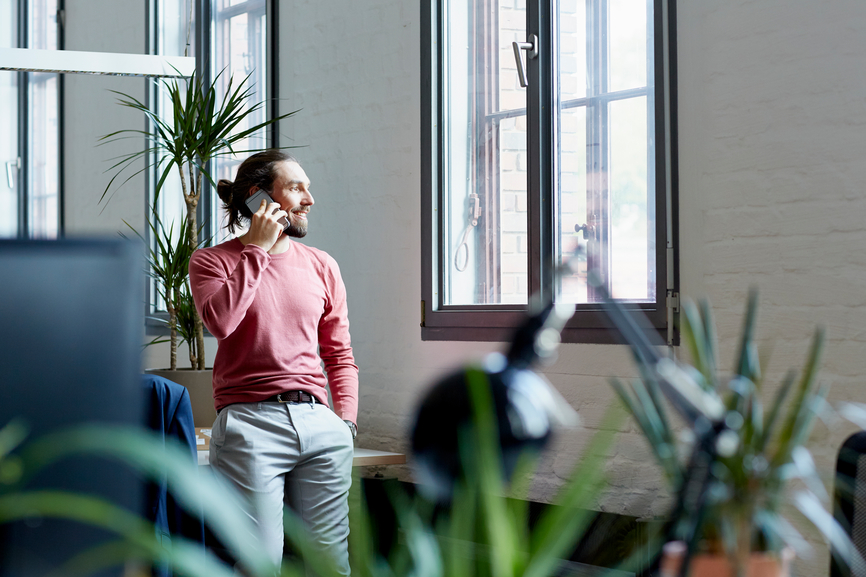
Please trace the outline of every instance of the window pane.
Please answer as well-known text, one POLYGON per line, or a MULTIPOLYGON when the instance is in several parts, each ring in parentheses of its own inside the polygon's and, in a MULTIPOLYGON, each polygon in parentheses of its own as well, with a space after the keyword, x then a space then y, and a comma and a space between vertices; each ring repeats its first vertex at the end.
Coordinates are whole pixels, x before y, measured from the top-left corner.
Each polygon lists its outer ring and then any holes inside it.
POLYGON ((570 2, 564 0, 560 5, 560 33, 558 83, 558 187, 556 257, 559 262, 572 257, 580 245, 576 273, 561 280, 561 299, 581 304, 598 301, 600 295, 587 286, 587 270, 593 270, 614 297, 638 302, 655 300, 654 177, 649 171, 653 125, 649 122, 652 94, 647 83, 647 9, 647 0, 590 0, 570 2), (636 96, 626 99, 620 90, 631 89, 636 96), (584 91, 575 93, 575 86, 586 86, 584 91), (575 64, 576 59, 585 63, 582 67, 575 64))
MULTIPOLYGON (((27 196, 29 235, 35 238, 57 238, 59 230, 59 160, 60 156, 59 139, 59 79, 57 74, 29 73, 28 78, 28 133, 28 160, 26 169, 29 176, 29 188, 27 196)), ((29 33, 29 48, 57 50, 57 0, 34 0, 30 4, 29 33)))
POLYGON ((58 74, 29 73, 29 149, 27 170, 30 178, 28 200, 28 224, 31 238, 57 238, 59 223, 59 196, 58 192, 59 174, 59 138, 58 74))
POLYGON ((526 97, 524 89, 520 87, 511 42, 526 40, 526 10, 510 2, 501 4, 488 0, 448 4, 445 18, 444 82, 445 182, 442 261, 444 292, 442 303, 448 305, 526 303, 528 294, 527 209, 526 97))
POLYGON ((652 0, 609 0, 610 44, 610 89, 614 91, 647 86, 647 4, 652 0))
POLYGON ((586 17, 587 13, 586 0, 560 0, 559 5, 558 21, 559 33, 559 86, 562 100, 566 100, 583 97, 587 95, 586 17))
MULTIPOLYGON (((194 12, 190 11, 190 0, 159 0, 157 4, 158 29, 156 33, 157 53, 170 56, 182 56, 185 52, 191 56, 195 55, 192 33, 194 29, 194 12), (188 36, 190 45, 187 47, 188 36)), ((164 183, 157 202, 157 210, 165 230, 173 232, 173 239, 179 233, 186 215, 186 207, 183 197, 180 175, 175 166, 164 183)), ((163 82, 159 80, 156 100, 160 117, 167 120, 172 119, 172 104, 163 82)), ((156 184, 162 172, 156 172, 153 177, 156 184)), ((158 310, 164 310, 164 303, 158 302, 158 310)), ((181 87, 185 87, 181 79, 181 87)))
MULTIPOLYGON (((195 56, 193 32, 195 28, 194 15, 189 0, 158 0, 155 4, 156 14, 156 22, 155 41, 157 54, 171 56, 195 56)), ((180 177, 177 167, 173 167, 171 172, 164 182, 156 203, 156 209, 166 234, 171 233, 172 240, 176 240, 180 234, 186 214, 186 206, 184 202, 180 177)), ((170 122, 172 115, 172 103, 165 88, 165 81, 159 80, 155 82, 155 104, 157 112, 161 118, 170 122)), ((150 293, 153 297, 152 312, 164 312, 166 308, 164 300, 159 296, 160 288, 155 280, 151 279, 150 293)), ((165 168, 165 163, 153 171, 151 177, 154 188, 165 168)), ((179 80, 181 88, 185 88, 184 80, 179 80)), ((151 238, 154 248, 157 239, 151 238)), ((176 81, 169 79, 169 84, 176 81)))
MULTIPOLYGON (((576 230, 587 225, 586 122, 586 107, 578 107, 561 111, 559 122, 560 135, 559 146, 559 197, 555 207, 558 229, 557 258, 558 262, 575 254, 579 244, 586 248, 587 241, 582 230, 576 230)), ((588 303, 586 279, 586 258, 583 254, 579 261, 578 273, 561 279, 561 297, 564 302, 588 303)))
MULTIPOLYGON (((267 57, 266 6, 264 0, 212 0, 212 75, 221 74, 217 92, 221 99, 228 87, 228 81, 232 80, 232 91, 245 78, 250 75, 247 85, 252 89, 252 95, 248 102, 252 105, 266 100, 267 57)), ((226 156, 215 159, 213 169, 214 180, 233 179, 238 165, 248 155, 239 153, 238 157, 226 156)), ((224 227, 227 216, 216 201, 211 209, 211 218, 215 235, 214 242, 221 242, 229 237, 224 227)), ((263 130, 235 144, 233 148, 238 151, 266 148, 268 144, 267 131, 263 130)), ((236 127, 234 133, 241 132, 266 120, 269 108, 266 103, 236 127)))
POLYGON ((654 274, 650 269, 650 263, 654 263, 655 245, 650 242, 654 237, 654 214, 648 214, 649 197, 647 193, 655 188, 648 183, 647 160, 648 147, 647 132, 647 99, 643 97, 610 103, 611 140, 611 166, 609 183, 611 203, 611 292, 614 298, 636 301, 653 301, 655 297, 654 274))
POLYGON ((189 0, 158 0, 157 7, 158 30, 156 34, 157 54, 169 56, 184 56, 186 50, 188 56, 195 56, 194 43, 192 32, 195 28, 195 11, 191 10, 193 2, 189 0))

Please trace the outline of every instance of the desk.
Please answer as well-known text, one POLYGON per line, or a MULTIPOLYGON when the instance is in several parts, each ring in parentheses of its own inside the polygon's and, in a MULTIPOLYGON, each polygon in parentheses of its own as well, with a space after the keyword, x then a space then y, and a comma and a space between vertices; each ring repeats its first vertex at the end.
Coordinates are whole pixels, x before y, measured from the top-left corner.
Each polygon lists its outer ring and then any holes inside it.
MULTIPOLYGON (((406 463, 406 455, 401 453, 397 453, 360 448, 354 448, 353 467, 383 465, 402 464, 406 463)), ((209 454, 210 428, 196 428, 196 437, 198 453, 198 465, 209 465, 209 454)))

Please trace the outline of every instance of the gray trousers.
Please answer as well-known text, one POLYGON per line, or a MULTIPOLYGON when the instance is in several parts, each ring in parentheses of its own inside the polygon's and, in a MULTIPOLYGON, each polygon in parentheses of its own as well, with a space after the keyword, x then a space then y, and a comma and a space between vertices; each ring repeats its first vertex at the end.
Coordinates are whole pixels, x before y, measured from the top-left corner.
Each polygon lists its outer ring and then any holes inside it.
POLYGON ((342 574, 349 575, 348 546, 348 494, 351 484, 353 442, 350 429, 332 410, 322 404, 238 403, 223 408, 214 423, 209 453, 210 465, 230 479, 253 504, 248 513, 261 531, 266 551, 275 564, 280 565, 283 552, 283 504, 287 506, 301 518, 310 532, 313 540, 323 550, 330 553, 342 574))

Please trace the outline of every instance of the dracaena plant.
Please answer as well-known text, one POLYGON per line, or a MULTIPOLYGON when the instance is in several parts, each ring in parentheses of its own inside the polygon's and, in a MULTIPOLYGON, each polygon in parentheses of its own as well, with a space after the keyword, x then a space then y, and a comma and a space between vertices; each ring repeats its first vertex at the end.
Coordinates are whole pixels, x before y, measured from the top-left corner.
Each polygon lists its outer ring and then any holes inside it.
MULTIPOLYGON (((716 455, 711 463, 706 498, 699 513, 701 519, 693 538, 710 549, 727 555, 738 575, 742 575, 749 555, 756 550, 779 552, 786 546, 805 547, 805 541, 780 509, 790 490, 794 491, 793 502, 800 512, 842 550, 849 550, 825 504, 829 499, 809 452, 805 447, 817 415, 825 408, 826 386, 818 386, 816 377, 824 342, 823 329, 816 329, 800 377, 791 369, 784 378, 767 406, 761 394, 766 385, 760 366, 755 339, 758 293, 752 290, 749 297, 734 370, 729 376, 720 376, 714 324, 709 304, 685 302, 682 316, 682 342, 690 354, 692 365, 681 367, 705 392, 721 401, 725 410, 725 423, 735 434, 736 444, 716 455), (795 490, 789 483, 800 480, 795 490)), ((680 488, 688 473, 688 462, 679 443, 696 439, 695 431, 687 430, 678 434, 666 412, 653 371, 641 366, 641 377, 629 383, 613 382, 614 387, 645 435, 660 466, 675 488, 680 488)))
MULTIPOLYGON (((146 261, 147 265, 146 273, 155 280, 157 293, 163 299, 169 319, 155 319, 166 323, 169 333, 169 340, 159 337, 152 340, 148 345, 166 342, 170 342, 170 369, 175 370, 177 366, 176 352, 179 344, 187 343, 189 351, 191 368, 196 369, 200 355, 195 331, 197 314, 189 286, 188 271, 189 263, 192 253, 201 244, 206 244, 207 240, 190 244, 188 229, 191 224, 188 219, 183 219, 180 228, 176 231, 173 222, 167 229, 158 214, 155 212, 145 221, 154 244, 148 248, 146 261)), ((143 242, 147 240, 131 224, 124 222, 143 242)), ((198 239, 201 234, 201 228, 193 238, 198 239)))
MULTIPOLYGON (((249 120, 250 116, 262 108, 263 102, 252 102, 253 88, 249 83, 249 75, 235 85, 233 77, 229 79, 223 96, 219 96, 218 85, 222 72, 208 85, 198 76, 185 80, 163 80, 161 86, 172 105, 166 117, 162 117, 158 112, 130 95, 115 91, 119 104, 143 113, 152 128, 148 130, 122 129, 103 136, 100 140, 100 144, 110 144, 122 139, 144 137, 147 143, 144 149, 115 158, 115 163, 107 170, 114 173, 102 194, 99 202, 110 200, 109 191, 120 187, 141 172, 155 169, 158 174, 151 210, 155 209, 164 185, 173 172, 179 177, 183 199, 186 209, 186 222, 182 227, 185 232, 190 252, 199 246, 200 227, 197 220, 197 209, 205 185, 217 186, 209 168, 212 159, 242 153, 253 153, 264 149, 249 147, 248 140, 261 130, 295 113, 290 112, 251 126, 249 120), (146 167, 138 170, 133 169, 142 158, 146 161, 146 167), (121 175, 132 172, 126 179, 119 181, 121 175)), ((194 368, 204 369, 204 328, 197 313, 193 308, 192 315, 194 352, 192 352, 194 368)), ((172 339, 171 354, 173 369, 177 345, 176 339, 172 339)))

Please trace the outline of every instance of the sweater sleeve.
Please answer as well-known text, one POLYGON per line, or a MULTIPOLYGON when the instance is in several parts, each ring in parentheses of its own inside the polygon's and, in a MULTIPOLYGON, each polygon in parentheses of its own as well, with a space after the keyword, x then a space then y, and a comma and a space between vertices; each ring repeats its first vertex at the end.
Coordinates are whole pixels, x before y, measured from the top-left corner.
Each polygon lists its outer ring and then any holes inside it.
POLYGON ((358 368, 355 364, 350 339, 346 290, 342 280, 338 266, 332 259, 326 271, 326 280, 329 292, 329 298, 325 305, 325 309, 319 325, 319 351, 326 370, 335 413, 343 419, 357 423, 358 405, 358 368))
POLYGON ((196 308, 205 326, 219 340, 225 339, 238 327, 254 299, 263 272, 271 260, 267 252, 255 245, 250 244, 244 247, 233 270, 227 270, 226 263, 213 254, 205 250, 196 251, 191 258, 189 267, 190 275, 190 285, 196 308))

